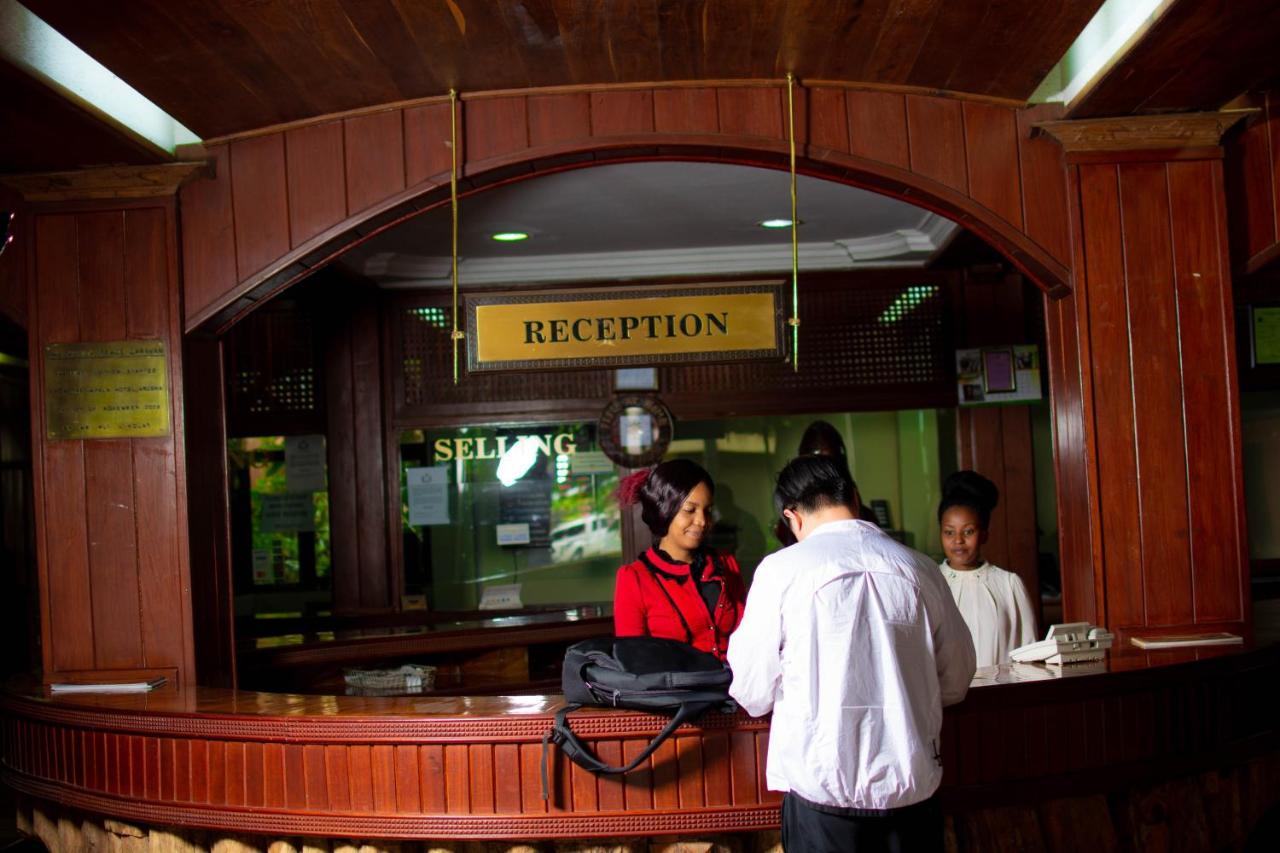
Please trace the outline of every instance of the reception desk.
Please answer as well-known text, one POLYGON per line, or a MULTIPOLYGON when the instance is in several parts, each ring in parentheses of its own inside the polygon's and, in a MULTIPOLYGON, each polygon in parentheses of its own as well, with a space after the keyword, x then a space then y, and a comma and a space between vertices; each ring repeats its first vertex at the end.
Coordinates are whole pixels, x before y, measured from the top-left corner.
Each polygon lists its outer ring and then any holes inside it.
MULTIPOLYGON (((3 781, 43 806, 152 826, 210 830, 275 838, 330 836, 387 839, 573 839, 715 834, 777 829, 779 797, 763 784, 769 721, 719 714, 682 729, 640 770, 621 779, 592 776, 552 751, 552 796, 542 799, 539 769, 543 739, 559 696, 371 698, 291 695, 203 688, 159 690, 148 695, 51 695, 44 688, 12 686, 3 695, 3 781)), ((965 702, 947 710, 944 733, 944 796, 953 843, 965 850, 966 815, 1031 809, 1040 831, 1079 832, 1078 821, 1107 816, 1105 795, 1158 788, 1175 780, 1232 779, 1236 818, 1247 823, 1280 798, 1274 787, 1248 781, 1259 773, 1277 774, 1275 706, 1264 700, 1280 677, 1280 647, 1262 649, 1115 655, 1105 664, 1056 670, 1030 664, 980 671, 965 702), (1053 821, 1043 815, 1064 803, 1053 821)), ((662 719, 641 713, 593 708, 573 714, 573 727, 615 764, 635 754, 662 725, 662 719)), ((1208 818, 1205 831, 1244 833, 1250 824, 1224 829, 1208 818)))

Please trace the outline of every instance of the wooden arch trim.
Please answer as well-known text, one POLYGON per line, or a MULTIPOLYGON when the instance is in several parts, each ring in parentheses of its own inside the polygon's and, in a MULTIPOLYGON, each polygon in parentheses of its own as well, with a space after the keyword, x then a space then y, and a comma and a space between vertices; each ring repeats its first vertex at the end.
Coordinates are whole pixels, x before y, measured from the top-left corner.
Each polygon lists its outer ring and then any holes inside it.
MULTIPOLYGON (((185 329, 225 330, 255 306, 371 236, 448 200, 449 104, 426 103, 291 127, 216 144, 208 152, 216 161, 216 178, 189 183, 182 191, 185 329)), ((801 91, 797 106, 798 168, 802 173, 897 197, 950 218, 991 243, 1053 298, 1070 293, 1071 279, 1066 173, 1061 150, 1049 139, 1031 139, 1032 123, 1057 117, 1053 107, 1023 110, 940 97, 825 87, 801 91)), ((676 86, 626 90, 538 91, 470 100, 460 110, 464 195, 552 172, 616 162, 686 160, 786 168, 785 91, 774 84, 755 87, 676 86)))

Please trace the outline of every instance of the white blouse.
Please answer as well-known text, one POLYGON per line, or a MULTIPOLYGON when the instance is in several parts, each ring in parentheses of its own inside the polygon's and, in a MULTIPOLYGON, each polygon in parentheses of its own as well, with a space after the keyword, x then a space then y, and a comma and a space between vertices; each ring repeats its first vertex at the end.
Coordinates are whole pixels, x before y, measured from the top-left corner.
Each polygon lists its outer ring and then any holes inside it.
POLYGON ((977 656, 977 666, 982 667, 1007 663, 1012 650, 1037 639, 1034 608, 1023 583, 1019 576, 986 562, 978 568, 967 571, 957 571, 944 562, 939 565, 955 601, 970 631, 977 656))

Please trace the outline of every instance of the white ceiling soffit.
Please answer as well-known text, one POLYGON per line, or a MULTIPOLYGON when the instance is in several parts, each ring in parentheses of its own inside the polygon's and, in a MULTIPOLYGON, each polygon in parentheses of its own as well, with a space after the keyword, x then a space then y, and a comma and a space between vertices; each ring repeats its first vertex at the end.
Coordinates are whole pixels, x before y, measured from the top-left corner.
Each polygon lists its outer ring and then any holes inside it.
MULTIPOLYGON (((602 166, 559 173, 517 183, 464 199, 460 207, 459 272, 462 286, 532 284, 790 272, 791 265, 790 229, 766 230, 758 222, 789 215, 788 177, 786 172, 733 165, 677 162, 651 162, 602 166), (497 243, 490 236, 503 231, 525 231, 531 238, 520 243, 497 243)), ((944 247, 959 229, 953 222, 903 201, 829 181, 801 176, 798 181, 800 224, 799 265, 803 271, 842 270, 871 267, 922 267, 944 247)), ((448 207, 438 208, 377 236, 346 254, 343 263, 386 288, 447 286, 450 280, 450 223, 448 207)))

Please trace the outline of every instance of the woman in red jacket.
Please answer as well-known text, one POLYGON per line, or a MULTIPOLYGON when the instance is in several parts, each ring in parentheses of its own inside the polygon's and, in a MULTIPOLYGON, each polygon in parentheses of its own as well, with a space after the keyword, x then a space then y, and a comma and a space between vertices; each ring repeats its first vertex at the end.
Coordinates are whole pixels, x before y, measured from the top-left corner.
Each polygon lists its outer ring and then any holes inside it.
POLYGON ((643 521, 653 534, 654 544, 635 561, 620 568, 617 574, 614 607, 616 636, 652 636, 681 640, 724 659, 729 636, 740 623, 746 593, 733 555, 714 553, 704 545, 713 526, 714 484, 706 470, 692 461, 677 458, 626 478, 618 489, 620 505, 640 504, 643 521))

